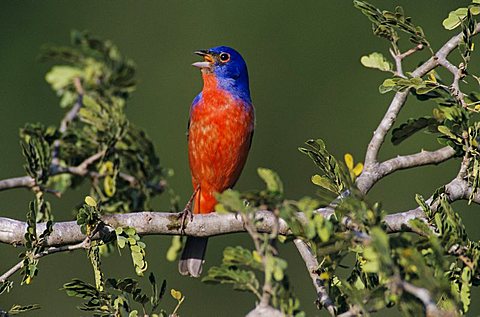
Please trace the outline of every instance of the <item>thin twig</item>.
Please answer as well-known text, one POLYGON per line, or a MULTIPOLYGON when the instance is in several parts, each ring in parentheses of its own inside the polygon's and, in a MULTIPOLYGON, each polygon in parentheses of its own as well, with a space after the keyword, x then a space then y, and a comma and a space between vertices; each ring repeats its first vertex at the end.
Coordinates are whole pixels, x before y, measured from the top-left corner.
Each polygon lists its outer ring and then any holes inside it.
MULTIPOLYGON (((96 161, 105 155, 105 151, 101 151, 87 158, 77 166, 68 166, 66 167, 52 164, 50 175, 53 176, 61 174, 69 174, 81 176, 88 176, 93 179, 98 178, 102 176, 98 172, 89 170, 88 167, 96 161)), ((32 188, 36 186, 35 180, 29 176, 23 176, 0 180, 0 191, 16 188, 32 188)), ((138 186, 138 180, 134 177, 121 171, 117 176, 127 182, 132 187, 138 186)), ((166 184, 160 183, 157 185, 148 186, 158 192, 162 192, 166 184)))
POLYGON ((460 81, 465 77, 465 73, 463 69, 459 68, 454 65, 444 56, 440 56, 438 59, 438 63, 452 73, 453 79, 450 89, 452 93, 463 108, 467 108, 468 106, 465 100, 465 96, 460 88, 460 81))
POLYGON ((437 306, 433 299, 431 294, 427 289, 418 287, 408 282, 401 280, 396 284, 406 292, 414 296, 420 300, 423 304, 426 310, 426 316, 442 316, 443 314, 441 310, 437 306))
POLYGON ((404 78, 406 78, 406 77, 403 72, 402 61, 407 57, 413 54, 418 51, 423 49, 423 44, 418 44, 418 45, 410 49, 403 53, 398 52, 398 53, 395 52, 399 50, 397 49, 395 50, 391 48, 390 47, 389 51, 392 57, 394 58, 396 66, 396 70, 394 73, 394 75, 404 78))
POLYGON ((394 50, 391 48, 390 47, 389 51, 395 62, 396 68, 397 69, 393 72, 394 76, 403 77, 401 78, 406 78, 406 77, 403 72, 402 59, 400 54, 396 54, 394 50))
POLYGON ((316 257, 313 253, 309 246, 302 240, 297 238, 298 239, 294 239, 294 243, 298 250, 303 260, 304 261, 317 293, 317 306, 324 306, 331 316, 336 316, 336 308, 333 302, 329 296, 326 288, 323 281, 320 278, 318 274, 319 264, 316 257))
MULTIPOLYGON (((74 86, 78 95, 77 100, 70 110, 66 113, 63 119, 61 120, 60 125, 58 130, 61 134, 65 133, 67 129, 69 124, 76 118, 79 111, 83 104, 83 98, 84 92, 83 88, 81 84, 80 78, 77 77, 73 79, 74 86)), ((59 158, 58 158, 61 140, 58 139, 53 142, 52 162, 55 166, 59 164, 59 158)))
MULTIPOLYGON (((85 249, 89 247, 90 243, 90 239, 87 237, 81 242, 77 244, 73 245, 69 245, 57 247, 51 247, 41 252, 34 255, 32 259, 38 259, 45 256, 56 253, 61 252, 71 251, 79 249, 85 249)), ((21 260, 15 265, 7 271, 2 275, 0 277, 0 283, 4 282, 17 271, 23 268, 24 264, 24 260, 21 260)))
POLYGON ((402 60, 416 52, 421 50, 425 47, 424 46, 423 44, 419 44, 414 47, 399 55, 399 58, 402 60))

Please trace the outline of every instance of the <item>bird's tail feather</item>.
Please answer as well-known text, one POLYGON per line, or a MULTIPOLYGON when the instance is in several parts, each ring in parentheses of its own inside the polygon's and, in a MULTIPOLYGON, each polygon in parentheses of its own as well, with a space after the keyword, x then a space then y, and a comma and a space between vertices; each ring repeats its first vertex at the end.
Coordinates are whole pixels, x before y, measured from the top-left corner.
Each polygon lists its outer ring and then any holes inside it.
POLYGON ((204 237, 188 237, 178 265, 179 271, 182 275, 188 275, 194 277, 199 277, 202 272, 202 268, 204 261, 204 257, 207 245, 208 238, 204 237))

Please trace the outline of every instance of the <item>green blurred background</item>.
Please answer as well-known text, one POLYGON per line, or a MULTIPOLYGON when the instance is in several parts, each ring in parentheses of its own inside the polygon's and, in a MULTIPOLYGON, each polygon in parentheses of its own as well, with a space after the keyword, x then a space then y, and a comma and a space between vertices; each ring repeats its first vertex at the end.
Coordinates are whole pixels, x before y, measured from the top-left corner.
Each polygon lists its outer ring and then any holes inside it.
MULTIPOLYGON (((138 68, 138 87, 129 103, 127 112, 131 121, 145 129, 153 140, 164 166, 176 171, 170 182, 185 203, 191 193, 185 134, 190 102, 202 87, 200 73, 189 64, 199 59, 191 53, 197 49, 227 44, 239 50, 247 61, 250 75, 252 96, 256 109, 257 123, 253 145, 248 162, 236 187, 241 190, 260 188, 261 182, 255 174, 258 166, 271 168, 279 172, 285 184, 287 197, 294 198, 315 194, 315 187, 309 181, 315 170, 313 164, 296 150, 307 138, 323 138, 331 152, 339 157, 351 152, 357 161, 362 161, 368 141, 393 95, 380 95, 377 88, 386 75, 377 71, 363 68, 359 62, 360 57, 373 51, 387 52, 388 43, 373 36, 369 21, 347 1, 84 1, 1 1, 0 7, 0 143, 2 147, 0 178, 24 175, 18 132, 25 122, 40 122, 57 125, 63 115, 58 100, 43 78, 50 66, 35 61, 43 43, 68 44, 70 29, 88 30, 101 37, 113 40, 124 54, 136 61, 138 68)), ((182 277, 177 273, 176 264, 164 260, 170 237, 146 237, 149 267, 159 279, 167 278, 168 287, 182 290, 187 298, 179 313, 183 316, 242 316, 254 306, 254 296, 234 291, 228 286, 203 285, 199 280, 182 277)), ((74 307, 80 303, 59 290, 64 283, 76 277, 92 281, 93 277, 85 252, 49 256, 40 261, 40 273, 32 285, 14 288, 12 292, 0 297, 0 307, 7 309, 13 304, 40 303, 43 309, 25 315, 30 316, 87 316, 74 307)), ((434 189, 450 180, 457 172, 458 160, 438 166, 399 172, 383 180, 371 191, 370 199, 382 201, 389 213, 415 207, 414 194, 430 195, 434 189)), ((469 1, 373 1, 382 8, 392 10, 398 3, 422 27, 435 50, 455 33, 444 30, 441 23, 450 11, 469 1)), ((281 255, 288 259, 292 283, 308 316, 326 316, 325 312, 316 310, 313 303, 315 294, 303 263, 291 244, 281 248, 281 255)), ((0 192, 0 215, 24 220, 31 193, 22 189, 0 192)), ((421 133, 397 147, 386 142, 381 153, 382 158, 439 147, 432 136, 421 133)), ((249 238, 243 234, 210 238, 206 267, 218 264, 225 246, 238 244, 250 246, 249 238)), ((72 219, 72 206, 83 199, 87 189, 80 188, 59 199, 50 196, 56 220, 72 219)), ((134 276, 130 256, 126 254, 121 257, 114 255, 104 260, 106 274, 113 277, 134 276)), ((479 239, 477 207, 456 203, 472 239, 479 239)), ((421 104, 410 98, 398 121, 431 112, 431 104, 421 104)), ((0 269, 2 273, 18 261, 19 250, 0 244, 0 269)), ((429 54, 421 52, 404 63, 408 71, 429 54)), ((167 205, 166 196, 154 201, 153 209, 165 211, 167 205)), ((162 305, 171 311, 176 303, 168 295, 162 305)), ((471 315, 480 314, 480 302, 473 300, 471 315)), ((475 290, 471 298, 478 298, 480 292, 475 290)), ((18 273, 14 281, 19 282, 18 273)))

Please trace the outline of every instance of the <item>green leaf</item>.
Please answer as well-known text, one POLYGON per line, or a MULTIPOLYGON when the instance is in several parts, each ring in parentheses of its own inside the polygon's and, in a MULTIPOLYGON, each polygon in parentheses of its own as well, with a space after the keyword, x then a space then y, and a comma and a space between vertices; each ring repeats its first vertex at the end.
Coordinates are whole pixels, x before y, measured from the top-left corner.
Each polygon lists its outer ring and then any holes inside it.
POLYGON ((314 184, 321 187, 326 189, 327 190, 332 192, 336 192, 336 190, 335 186, 327 177, 323 177, 317 174, 313 176, 312 176, 311 180, 313 184, 314 184))
POLYGON ((0 284, 0 295, 5 292, 9 293, 8 292, 13 288, 13 282, 8 280, 1 283, 0 284))
POLYGON ((466 17, 467 16, 468 8, 459 8, 454 11, 451 11, 446 19, 443 20, 442 24, 446 30, 452 30, 459 26, 466 17))
POLYGON ((261 262, 257 261, 251 251, 240 246, 234 247, 226 247, 223 252, 223 264, 230 267, 236 266, 242 266, 249 267, 255 269, 262 269, 261 262))
POLYGON ((247 210, 244 201, 241 196, 239 192, 231 189, 227 189, 222 193, 216 195, 217 201, 220 203, 215 206, 216 211, 223 212, 227 211, 228 212, 246 212, 247 210))
POLYGON ((463 305, 463 312, 468 312, 471 301, 471 269, 468 267, 464 267, 462 273, 461 278, 462 282, 461 286, 460 295, 461 301, 463 305))
POLYGON ((40 305, 36 304, 33 304, 24 306, 18 305, 13 305, 8 312, 8 314, 13 315, 14 315, 29 311, 40 309, 40 305))
POLYGON ((208 271, 207 276, 202 279, 202 282, 210 283, 215 284, 232 284, 234 289, 241 291, 258 292, 260 285, 255 275, 252 271, 248 270, 242 270, 234 267, 230 267, 223 265, 219 267, 211 267, 208 271))
POLYGON ((426 38, 422 28, 413 24, 412 19, 404 14, 402 7, 397 6, 394 12, 384 10, 380 10, 373 5, 365 1, 354 0, 354 6, 360 10, 372 23, 373 31, 375 35, 389 40, 396 49, 399 38, 397 31, 405 32, 409 37, 410 42, 417 45, 421 44, 429 47, 430 45, 426 38))
POLYGON ((380 53, 376 52, 374 52, 366 56, 362 56, 360 60, 363 66, 370 68, 378 69, 382 71, 391 71, 393 68, 392 64, 380 53))
POLYGON ((179 254, 182 249, 181 237, 179 236, 174 236, 173 238, 172 236, 171 244, 168 250, 167 249, 166 257, 168 261, 172 262, 176 260, 179 254))
POLYGON ((274 193, 278 193, 283 194, 283 184, 278 174, 272 170, 265 168, 258 168, 257 171, 258 174, 266 184, 267 187, 267 191, 274 193))
POLYGON ((67 66, 54 66, 46 75, 45 80, 52 86, 53 90, 57 91, 64 88, 69 85, 73 85, 73 79, 77 77, 82 77, 83 73, 81 69, 75 67, 67 66))

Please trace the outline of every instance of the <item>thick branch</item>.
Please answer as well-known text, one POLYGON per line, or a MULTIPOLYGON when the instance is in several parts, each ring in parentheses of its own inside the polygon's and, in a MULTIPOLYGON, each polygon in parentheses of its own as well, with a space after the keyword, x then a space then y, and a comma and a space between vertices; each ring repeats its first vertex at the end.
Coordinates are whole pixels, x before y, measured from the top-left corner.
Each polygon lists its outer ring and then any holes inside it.
POLYGON ((18 177, 1 180, 0 181, 0 191, 1 191, 9 189, 25 187, 26 188, 31 188, 35 186, 35 181, 32 177, 26 176, 22 177, 18 177))
MULTIPOLYGON (((102 216, 102 220, 108 228, 101 229, 99 234, 95 235, 92 239, 99 239, 101 235, 109 234, 108 226, 111 228, 133 226, 139 235, 181 235, 179 213, 153 212, 139 212, 125 214, 110 214, 102 216)), ((193 215, 193 221, 189 222, 184 230, 184 234, 189 236, 206 237, 247 231, 240 216, 233 214, 223 214, 213 213, 204 215, 193 215)), ((85 235, 81 233, 80 228, 75 221, 53 223, 53 231, 46 241, 46 246, 53 246, 72 245, 85 240, 85 235)), ((24 222, 8 218, 0 217, 0 243, 19 245, 24 244, 24 234, 28 224, 24 222)), ((259 232, 271 232, 277 226, 276 219, 272 212, 264 210, 256 212, 257 228, 259 232)), ((401 228, 404 223, 398 218, 386 218, 386 225, 390 228, 401 228)), ((290 234, 287 223, 281 218, 278 223, 278 233, 284 235, 290 234)), ((39 236, 45 229, 45 223, 37 223, 37 232, 39 236)), ((319 210, 327 219, 332 215, 331 209, 319 210)), ((306 221, 305 216, 299 212, 298 217, 299 221, 306 221)), ((401 230, 389 230, 392 232, 401 230)))
POLYGON ((384 177, 396 171, 421 166, 435 164, 435 165, 443 162, 451 158, 455 155, 455 150, 447 145, 446 147, 433 151, 422 151, 411 155, 399 156, 375 165, 375 168, 367 169, 357 178, 356 183, 360 191, 364 193, 368 192, 374 184, 384 177))
MULTIPOLYGON (((151 212, 139 212, 124 214, 109 214, 101 217, 106 226, 113 228, 130 226, 136 228, 138 235, 181 235, 179 213, 151 212)), ((235 214, 224 214, 212 213, 205 215, 193 215, 193 221, 187 223, 184 234, 190 236, 205 237, 246 231, 242 218, 235 214)), ((79 243, 85 239, 85 235, 81 233, 80 228, 75 221, 53 223, 53 233, 46 239, 46 246, 54 246, 71 245, 79 243)), ((27 227, 26 222, 0 217, 0 243, 19 245, 24 244, 24 234, 27 227)), ((410 211, 387 215, 384 220, 388 233, 413 230, 408 223, 410 219, 425 217, 421 209, 417 208, 410 211)), ((271 211, 257 211, 255 216, 258 232, 270 232, 278 226, 278 233, 284 235, 289 234, 288 224, 280 218, 277 224, 277 219, 271 211)), ((462 199, 469 199, 472 193, 472 189, 464 179, 456 178, 445 186, 446 193, 450 202, 462 199)), ((333 214, 332 208, 326 208, 318 211, 328 218, 333 214)), ((39 223, 36 230, 39 235, 45 230, 45 223, 39 223)), ((471 200, 480 204, 480 193, 476 193, 471 200)), ((297 216, 300 221, 306 221, 305 216, 299 212, 297 216)), ((108 230, 100 230, 101 233, 108 233, 108 230)), ((97 234, 93 239, 98 239, 101 234, 97 234)))
POLYGON ((393 125, 395 121, 398 114, 405 103, 409 92, 407 91, 402 91, 396 93, 387 111, 376 130, 375 130, 372 138, 367 148, 365 159, 365 171, 373 167, 377 164, 377 159, 380 148, 384 141, 386 135, 393 125))

